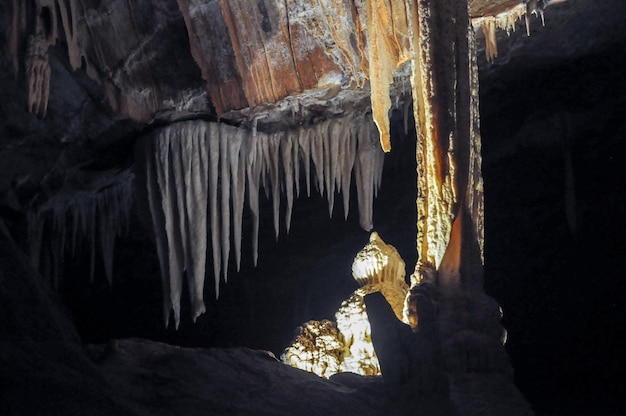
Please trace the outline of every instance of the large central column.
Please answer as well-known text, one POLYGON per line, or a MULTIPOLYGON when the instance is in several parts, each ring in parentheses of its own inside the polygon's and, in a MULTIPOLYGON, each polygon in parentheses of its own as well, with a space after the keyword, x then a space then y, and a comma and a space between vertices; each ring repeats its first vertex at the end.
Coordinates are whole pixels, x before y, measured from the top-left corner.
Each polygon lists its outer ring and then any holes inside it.
POLYGON ((412 278, 413 283, 431 280, 446 288, 482 289, 483 235, 483 186, 481 174, 480 140, 478 106, 478 83, 474 36, 469 17, 467 0, 438 1, 434 0, 408 0, 411 53, 413 60, 412 89, 417 133, 417 171, 418 175, 417 220, 417 248, 419 260, 412 278))

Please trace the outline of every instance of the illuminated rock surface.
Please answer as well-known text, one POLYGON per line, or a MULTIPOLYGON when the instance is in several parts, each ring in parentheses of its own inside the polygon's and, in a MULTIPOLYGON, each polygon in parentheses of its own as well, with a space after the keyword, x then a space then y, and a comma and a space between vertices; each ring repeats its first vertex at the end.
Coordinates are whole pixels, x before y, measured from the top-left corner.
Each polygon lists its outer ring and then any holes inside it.
POLYGON ((352 276, 360 286, 348 299, 344 300, 335 315, 335 322, 325 320, 321 322, 311 321, 297 328, 294 342, 286 349, 281 358, 284 363, 319 375, 327 378, 338 372, 348 372, 368 376, 380 374, 380 366, 372 344, 371 331, 364 299, 367 294, 381 292, 392 306, 397 319, 402 319, 405 299, 408 289, 405 279, 406 272, 404 262, 394 247, 386 244, 376 232, 372 232, 368 244, 356 254, 352 266, 352 276))

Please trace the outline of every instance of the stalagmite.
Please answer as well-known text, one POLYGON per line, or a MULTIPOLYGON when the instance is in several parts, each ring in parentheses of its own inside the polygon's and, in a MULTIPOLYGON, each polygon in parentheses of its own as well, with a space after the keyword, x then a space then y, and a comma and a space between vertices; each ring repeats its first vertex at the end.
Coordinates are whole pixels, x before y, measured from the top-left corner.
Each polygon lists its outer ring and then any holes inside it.
POLYGON ((360 223, 368 230, 373 227, 372 219, 373 199, 379 185, 385 153, 377 145, 374 123, 367 117, 348 116, 341 119, 330 119, 292 131, 267 134, 263 132, 196 120, 175 123, 139 141, 145 161, 145 182, 162 274, 168 283, 164 287, 165 304, 164 316, 167 324, 171 308, 177 328, 180 321, 180 304, 183 275, 187 276, 192 305, 192 316, 194 320, 205 311, 203 295, 209 233, 211 237, 215 293, 218 297, 221 278, 227 281, 231 243, 234 247, 237 267, 240 268, 243 211, 246 191, 252 219, 252 251, 255 265, 258 257, 259 211, 259 187, 263 187, 273 206, 274 231, 277 239, 280 231, 281 189, 285 194, 287 205, 285 212, 285 227, 289 232, 295 190, 297 194, 300 168, 303 162, 308 194, 310 190, 310 177, 314 175, 319 193, 327 198, 331 215, 336 190, 343 192, 345 216, 348 215, 351 176, 354 168, 359 199, 360 223), (311 160, 316 172, 310 171, 311 160))
POLYGON ((406 275, 405 264, 396 249, 392 245, 387 245, 377 233, 373 231, 367 245, 356 255, 352 265, 352 275, 360 287, 347 299, 343 301, 335 315, 336 324, 330 321, 309 321, 297 329, 296 336, 292 344, 286 348, 281 358, 284 363, 327 378, 338 372, 350 372, 363 375, 380 375, 381 371, 376 352, 372 343, 370 323, 363 296, 380 291, 390 304, 397 318, 402 321, 404 312, 404 301, 408 291, 408 286, 404 280, 406 275))

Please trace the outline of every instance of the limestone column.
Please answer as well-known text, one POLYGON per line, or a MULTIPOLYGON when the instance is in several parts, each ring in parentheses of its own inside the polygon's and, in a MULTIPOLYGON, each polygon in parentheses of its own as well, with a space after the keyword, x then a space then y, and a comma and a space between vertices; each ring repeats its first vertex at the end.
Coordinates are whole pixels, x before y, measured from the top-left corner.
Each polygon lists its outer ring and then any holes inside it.
POLYGON ((442 1, 432 0, 407 0, 409 20, 411 54, 413 62, 412 87, 417 136, 417 164, 418 182, 417 213, 417 248, 419 260, 412 278, 413 282, 435 281, 442 287, 482 290, 483 238, 483 185, 481 171, 480 139, 478 105, 478 81, 474 33, 469 17, 467 0, 442 1))

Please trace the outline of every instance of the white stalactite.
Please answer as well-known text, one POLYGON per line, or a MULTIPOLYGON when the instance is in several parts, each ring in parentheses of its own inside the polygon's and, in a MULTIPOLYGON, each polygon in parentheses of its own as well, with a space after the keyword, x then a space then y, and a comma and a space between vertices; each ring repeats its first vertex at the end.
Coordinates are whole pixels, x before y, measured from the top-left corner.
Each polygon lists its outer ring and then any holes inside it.
POLYGON ((342 162, 340 174, 341 176, 341 190, 343 197, 344 219, 347 219, 349 211, 350 192, 350 188, 352 177, 352 171, 354 166, 356 153, 356 146, 357 142, 356 139, 357 123, 350 123, 346 128, 348 133, 344 135, 344 139, 340 144, 340 151, 342 156, 342 162))
POLYGON ((273 211, 275 237, 278 239, 280 228, 280 185, 279 178, 280 168, 279 164, 280 158, 280 145, 282 134, 280 133, 272 133, 265 142, 267 145, 263 147, 266 166, 268 166, 269 177, 271 188, 273 211))
POLYGON ((216 300, 219 295, 219 290, 221 266, 220 229, 220 220, 218 208, 219 159, 220 152, 219 149, 219 130, 214 127, 209 129, 209 133, 207 137, 208 142, 210 170, 209 181, 209 196, 210 206, 211 228, 211 236, 213 260, 215 291, 216 300))
POLYGON ((287 233, 289 233, 290 228, 294 194, 294 183, 298 170, 294 168, 294 158, 293 148, 297 145, 295 138, 291 133, 282 142, 280 148, 281 150, 282 164, 284 168, 284 177, 286 201, 287 202, 285 217, 285 222, 287 233))
POLYGON ((299 146, 302 151, 302 155, 307 191, 307 197, 310 197, 311 184, 310 181, 311 177, 310 173, 311 155, 311 140, 310 140, 312 129, 304 128, 298 128, 298 140, 299 146))
POLYGON ((172 126, 163 130, 160 139, 156 144, 157 180, 161 194, 161 207, 164 213, 166 238, 168 243, 168 249, 169 267, 167 273, 169 277, 169 290, 176 329, 180 321, 180 301, 182 289, 182 274, 184 262, 183 258, 182 247, 177 221, 178 216, 176 200, 176 190, 173 176, 181 174, 171 169, 170 156, 170 148, 171 136, 177 131, 172 126))
POLYGON ((237 271, 240 271, 243 210, 245 197, 245 159, 242 155, 246 153, 248 136, 245 130, 233 128, 234 130, 228 141, 229 151, 229 158, 228 162, 230 166, 232 199, 233 229, 234 242, 237 271))
POLYGON ((247 170, 246 177, 248 181, 248 190, 249 204, 252 215, 253 227, 252 244, 254 265, 256 266, 258 261, 258 246, 259 224, 259 217, 260 213, 259 206, 259 189, 263 158, 261 144, 264 139, 260 139, 257 133, 252 135, 249 151, 250 152, 247 158, 248 162, 246 166, 247 170))
MULTIPOLYGON (((285 227, 290 230, 294 196, 299 194, 301 178, 305 182, 309 196, 313 174, 319 193, 327 198, 331 216, 336 191, 342 191, 345 216, 348 216, 350 187, 354 168, 359 202, 360 223, 367 231, 373 227, 372 218, 373 199, 381 178, 384 154, 378 143, 375 126, 370 118, 346 117, 342 119, 328 120, 292 131, 268 134, 254 130, 250 131, 228 125, 199 121, 180 122, 162 129, 153 137, 146 137, 141 142, 146 160, 146 186, 162 274, 164 278, 164 316, 167 324, 172 309, 176 328, 180 319, 180 302, 183 276, 186 271, 192 304, 192 317, 194 321, 205 309, 203 298, 205 267, 210 232, 216 298, 222 277, 227 280, 231 243, 234 247, 237 270, 240 266, 243 212, 246 191, 252 222, 252 260, 257 265, 260 209, 259 192, 262 185, 273 206, 274 231, 277 239, 280 231, 281 189, 286 196, 285 227), (305 178, 299 176, 302 167, 305 178), (311 161, 315 172, 311 172, 311 161)), ((34 227, 33 234, 40 232, 34 227)))
POLYGON ((225 283, 227 280, 228 265, 230 250, 230 170, 228 164, 228 144, 230 133, 224 124, 219 124, 220 169, 221 213, 221 217, 220 221, 221 225, 222 272, 225 283))

